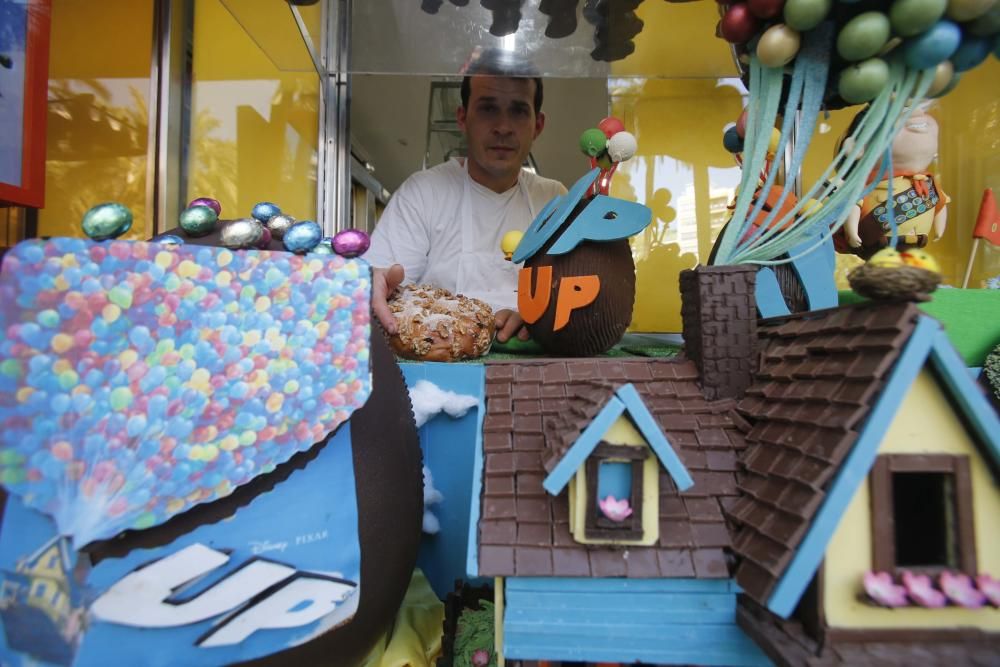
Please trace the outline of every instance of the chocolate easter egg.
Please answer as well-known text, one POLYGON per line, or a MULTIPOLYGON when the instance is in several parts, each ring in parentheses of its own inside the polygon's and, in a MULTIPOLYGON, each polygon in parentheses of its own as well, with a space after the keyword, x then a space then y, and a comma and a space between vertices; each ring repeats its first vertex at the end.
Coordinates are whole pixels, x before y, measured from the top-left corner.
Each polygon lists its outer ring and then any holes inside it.
POLYGON ((258 221, 252 218, 243 218, 226 222, 220 229, 220 240, 222 245, 231 249, 246 249, 259 247, 265 230, 264 226, 258 221))
POLYGON ((289 228, 296 223, 296 219, 289 215, 279 214, 271 217, 266 220, 265 224, 271 233, 272 238, 280 241, 289 228))
POLYGON ((179 222, 180 226, 189 237, 199 237, 208 235, 215 229, 218 217, 214 210, 207 206, 198 205, 185 210, 179 215, 179 222))
POLYGON ((305 253, 311 250, 318 244, 322 237, 322 230, 316 222, 312 221, 300 221, 290 227, 284 234, 282 238, 285 249, 291 252, 299 254, 305 253))
POLYGON ((270 218, 281 214, 281 209, 276 204, 269 202, 259 202, 252 208, 251 216, 261 222, 267 222, 270 218))
POLYGON ((195 206, 207 206, 215 212, 217 216, 221 216, 222 210, 221 204, 215 199, 207 197, 199 197, 194 199, 188 204, 187 208, 191 208, 195 206))
POLYGON ((366 232, 355 229, 348 229, 337 233, 331 240, 331 244, 333 251, 342 256, 347 257, 356 257, 366 252, 370 245, 370 237, 366 232))
POLYGON ((599 243, 585 242, 564 255, 551 255, 541 252, 528 259, 523 270, 533 269, 531 289, 535 299, 544 298, 548 304, 540 318, 527 325, 532 338, 550 354, 561 356, 592 356, 605 352, 620 341, 631 320, 635 294, 635 268, 628 239, 599 243))
POLYGON ((86 212, 81 220, 84 233, 90 238, 96 241, 100 241, 115 238, 126 232, 131 228, 133 221, 133 216, 130 210, 122 204, 114 202, 107 202, 93 207, 86 212))

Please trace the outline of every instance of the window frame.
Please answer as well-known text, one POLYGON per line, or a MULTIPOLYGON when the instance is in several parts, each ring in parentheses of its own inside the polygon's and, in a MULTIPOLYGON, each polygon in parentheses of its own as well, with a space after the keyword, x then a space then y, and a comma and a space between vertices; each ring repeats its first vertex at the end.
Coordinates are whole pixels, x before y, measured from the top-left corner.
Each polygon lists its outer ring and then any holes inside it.
POLYGON ((890 454, 877 457, 870 474, 872 546, 872 570, 900 574, 903 570, 932 574, 955 569, 971 576, 976 576, 977 570, 971 476, 969 458, 963 455, 929 454, 890 454), (896 562, 896 547, 894 533, 895 514, 892 479, 895 473, 928 473, 951 474, 954 481, 955 537, 958 550, 958 562, 955 568, 947 566, 898 566, 896 562))
POLYGON ((585 536, 590 539, 602 539, 619 541, 644 539, 643 527, 644 467, 650 453, 646 446, 614 445, 601 440, 586 461, 587 501, 585 524, 585 536), (633 512, 627 519, 621 522, 615 522, 603 516, 598 503, 599 471, 601 463, 608 461, 622 462, 632 462, 632 480, 629 501, 633 512))

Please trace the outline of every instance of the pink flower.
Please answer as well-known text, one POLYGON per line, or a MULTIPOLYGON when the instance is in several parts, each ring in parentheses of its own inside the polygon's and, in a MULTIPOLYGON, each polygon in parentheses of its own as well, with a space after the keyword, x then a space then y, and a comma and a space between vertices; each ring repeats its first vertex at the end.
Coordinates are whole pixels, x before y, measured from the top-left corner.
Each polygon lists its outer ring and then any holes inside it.
POLYGON ((902 582, 910 598, 920 605, 929 608, 937 608, 944 607, 947 603, 947 599, 945 595, 934 588, 931 579, 925 575, 916 575, 904 570, 901 577, 902 582))
POLYGON ((473 654, 471 660, 473 667, 487 667, 490 662, 490 656, 488 651, 484 649, 478 649, 473 654))
POLYGON ((939 578, 939 586, 951 601, 963 607, 976 609, 983 606, 986 601, 986 596, 975 588, 970 577, 961 573, 954 574, 944 571, 939 578))
POLYGON ((633 513, 628 499, 617 500, 610 495, 599 501, 599 507, 603 514, 609 519, 616 522, 622 522, 633 513))
POLYGON ((994 578, 988 574, 979 574, 976 579, 978 589, 982 592, 993 606, 1000 607, 1000 580, 994 578))
POLYGON ((908 602, 905 587, 894 584, 890 574, 886 572, 867 572, 863 578, 865 593, 877 603, 890 608, 906 606, 908 602))

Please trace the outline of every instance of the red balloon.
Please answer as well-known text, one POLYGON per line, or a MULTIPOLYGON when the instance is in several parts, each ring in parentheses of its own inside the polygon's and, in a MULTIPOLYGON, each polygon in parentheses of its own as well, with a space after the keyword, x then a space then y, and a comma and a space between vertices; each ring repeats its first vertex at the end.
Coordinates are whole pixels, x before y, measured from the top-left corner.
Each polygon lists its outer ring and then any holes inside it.
POLYGON ((749 40, 758 31, 759 21, 749 10, 746 3, 741 2, 730 6, 721 20, 721 31, 724 39, 731 43, 743 43, 749 40))
POLYGON ((605 135, 609 139, 615 134, 625 130, 625 127, 622 121, 614 117, 610 116, 600 121, 597 126, 605 135))
POLYGON ((774 17, 781 13, 785 4, 785 0, 747 0, 747 4, 750 11, 759 18, 766 19, 774 17))
POLYGON ((741 138, 745 138, 746 126, 748 110, 744 109, 738 118, 736 122, 735 128, 737 133, 741 138))

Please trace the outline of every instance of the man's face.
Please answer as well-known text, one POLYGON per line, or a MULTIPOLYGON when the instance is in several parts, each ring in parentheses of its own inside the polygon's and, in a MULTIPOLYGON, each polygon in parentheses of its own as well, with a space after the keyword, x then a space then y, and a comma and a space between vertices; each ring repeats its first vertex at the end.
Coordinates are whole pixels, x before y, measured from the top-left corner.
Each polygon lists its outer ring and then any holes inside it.
POLYGON ((477 76, 471 79, 468 108, 458 108, 457 120, 467 139, 470 175, 488 187, 498 186, 510 187, 531 148, 533 141, 544 128, 544 114, 535 114, 533 104, 536 83, 532 79, 477 76))

